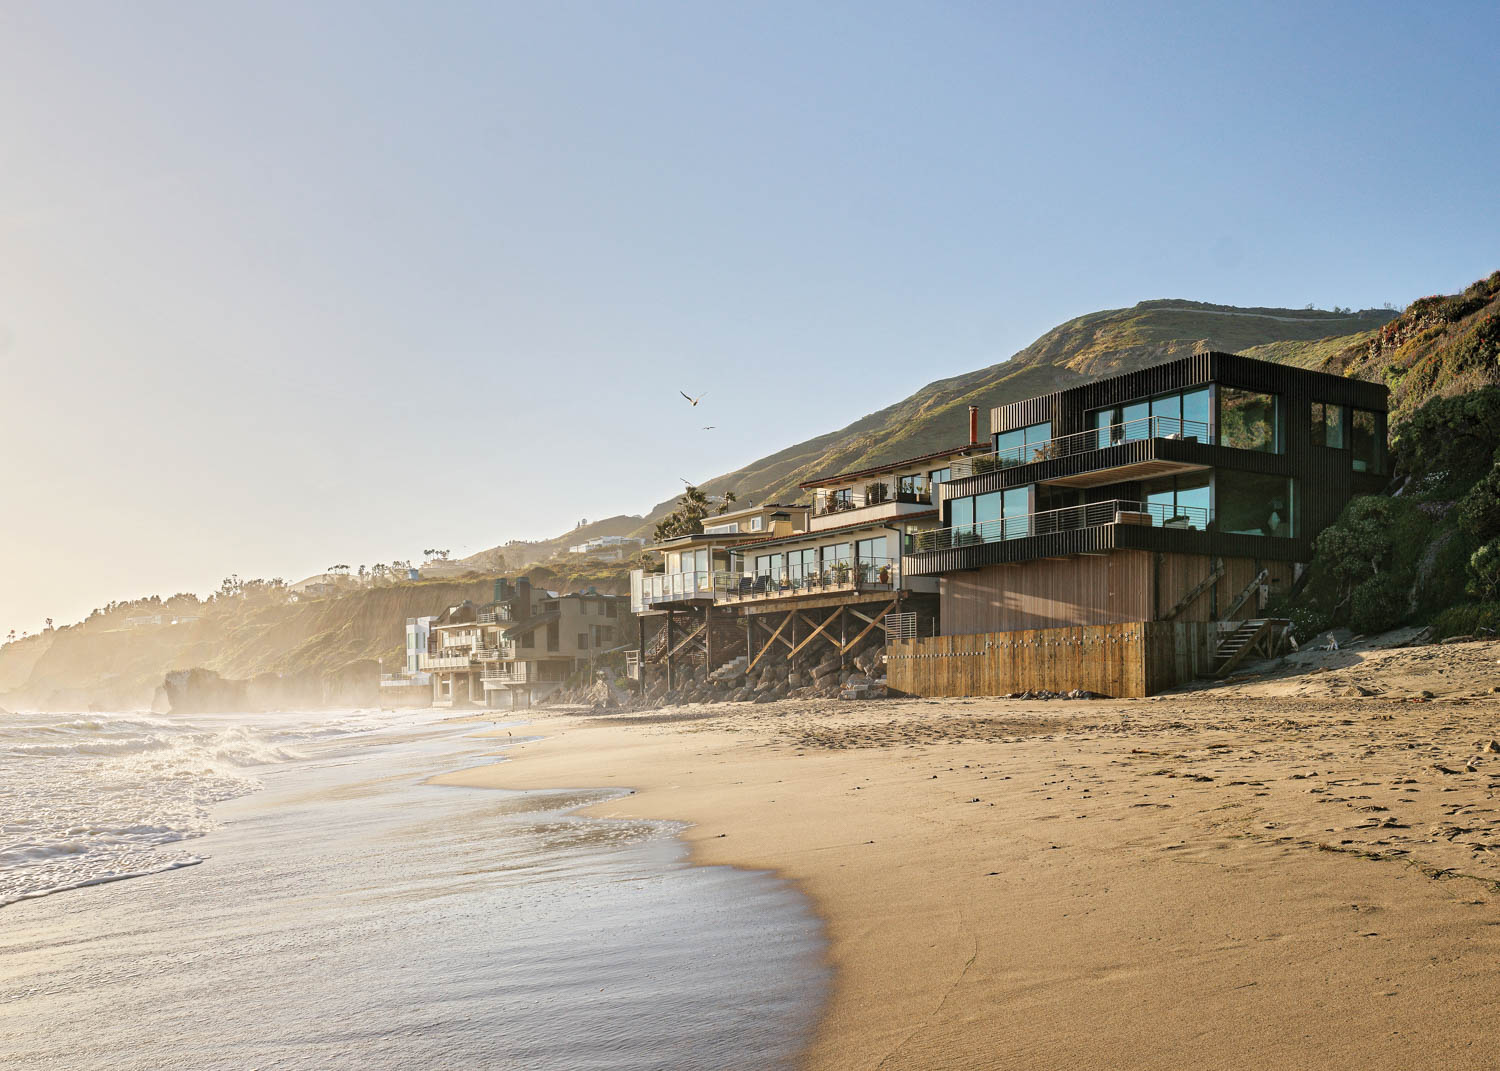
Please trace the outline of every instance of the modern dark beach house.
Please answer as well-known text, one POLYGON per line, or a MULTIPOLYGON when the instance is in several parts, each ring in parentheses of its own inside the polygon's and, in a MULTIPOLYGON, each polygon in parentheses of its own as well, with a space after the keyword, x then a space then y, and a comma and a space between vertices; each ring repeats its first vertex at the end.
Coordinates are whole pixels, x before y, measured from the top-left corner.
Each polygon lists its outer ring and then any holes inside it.
MULTIPOLYGON (((1277 624, 1259 617, 1266 600, 1292 586, 1311 557, 1312 542, 1355 494, 1377 492, 1386 482, 1387 391, 1382 385, 1212 351, 993 409, 991 452, 956 461, 939 494, 941 527, 907 539, 901 567, 906 575, 939 578, 941 637, 908 643, 891 653, 891 684, 922 694, 963 694, 1041 678, 1017 664, 1005 670, 996 651, 1016 651, 1023 630, 1114 630, 1024 641, 1024 661, 1054 642, 1082 656, 1091 646, 1160 648, 1137 668, 1120 671, 1140 676, 1106 694, 1146 694, 1190 675, 1223 669, 1244 650, 1264 649, 1277 624)), ((1056 665, 1040 672, 1053 688, 1068 684, 1056 665)))

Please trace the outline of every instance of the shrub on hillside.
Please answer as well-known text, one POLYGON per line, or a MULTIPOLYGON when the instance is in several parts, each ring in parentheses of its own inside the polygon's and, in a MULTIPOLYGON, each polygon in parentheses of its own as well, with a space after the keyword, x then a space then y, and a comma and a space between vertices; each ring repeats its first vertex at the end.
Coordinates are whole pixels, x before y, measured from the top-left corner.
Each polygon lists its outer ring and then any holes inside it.
POLYGON ((1479 547, 1470 557, 1468 573, 1469 573, 1468 593, 1476 598, 1485 601, 1500 600, 1500 538, 1496 538, 1479 547))
POLYGON ((1483 543, 1500 534, 1500 453, 1496 454, 1494 467, 1476 483, 1458 503, 1455 512, 1458 525, 1475 543, 1483 543))
POLYGON ((1395 627, 1406 617, 1408 608, 1409 581, 1392 573, 1381 573, 1366 580, 1357 586, 1352 593, 1349 621, 1352 628, 1359 632, 1370 633, 1382 632, 1395 627))
POLYGON ((1397 472, 1423 481, 1421 492, 1436 497, 1457 497, 1492 468, 1500 443, 1500 387, 1488 386, 1461 395, 1432 399, 1415 412, 1401 427, 1394 449, 1397 472))
POLYGON ((1500 634, 1500 602, 1485 602, 1455 606, 1439 612, 1431 621, 1432 639, 1441 639, 1452 636, 1500 634))
POLYGON ((1313 579, 1308 588, 1312 604, 1332 622, 1352 620, 1355 593, 1362 590, 1360 601, 1362 618, 1367 624, 1391 616, 1391 591, 1401 590, 1399 618, 1405 615, 1408 594, 1414 582, 1420 558, 1431 534, 1432 521, 1413 501, 1382 496, 1359 496, 1351 500, 1336 523, 1320 533, 1314 545, 1313 579), (1378 586, 1368 583, 1380 579, 1378 586))

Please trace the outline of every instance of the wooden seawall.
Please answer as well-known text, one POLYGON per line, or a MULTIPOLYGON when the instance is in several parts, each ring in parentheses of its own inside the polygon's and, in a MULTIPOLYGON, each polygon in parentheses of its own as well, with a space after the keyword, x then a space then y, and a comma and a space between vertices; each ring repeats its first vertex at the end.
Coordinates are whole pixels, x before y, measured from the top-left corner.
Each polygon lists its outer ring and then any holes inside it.
POLYGON ((1117 624, 919 638, 895 642, 887 649, 887 678, 892 690, 914 695, 943 697, 1004 694, 1029 690, 1065 691, 1079 688, 1114 698, 1142 698, 1212 672, 1217 630, 1211 622, 1132 622, 1117 624))

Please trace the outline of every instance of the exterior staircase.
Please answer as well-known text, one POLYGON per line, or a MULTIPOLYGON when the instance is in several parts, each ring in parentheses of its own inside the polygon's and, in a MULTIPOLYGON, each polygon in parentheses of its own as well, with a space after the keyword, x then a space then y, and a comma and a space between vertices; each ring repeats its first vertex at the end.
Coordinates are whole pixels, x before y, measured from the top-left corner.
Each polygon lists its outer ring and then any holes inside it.
POLYGON ((743 654, 720 666, 709 674, 709 680, 716 681, 732 680, 743 675, 749 660, 748 656, 743 654))
POLYGON ((1284 619, 1266 618, 1241 622, 1236 629, 1222 637, 1216 651, 1214 676, 1221 678, 1225 677, 1241 664, 1250 654, 1258 652, 1264 657, 1272 657, 1285 638, 1290 622, 1284 619))

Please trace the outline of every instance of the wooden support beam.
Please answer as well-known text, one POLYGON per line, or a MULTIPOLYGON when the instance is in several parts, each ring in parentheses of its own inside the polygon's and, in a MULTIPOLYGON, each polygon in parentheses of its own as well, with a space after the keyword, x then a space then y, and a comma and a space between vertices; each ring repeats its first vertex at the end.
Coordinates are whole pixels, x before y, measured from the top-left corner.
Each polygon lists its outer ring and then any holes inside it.
POLYGON ((773 643, 779 638, 782 631, 791 620, 792 615, 789 613, 771 635, 762 649, 748 664, 746 668, 747 675, 771 648, 773 643))
POLYGON ((814 640, 819 634, 836 620, 840 619, 846 608, 840 607, 790 652, 789 657, 793 657, 814 640))
MULTIPOLYGON (((875 620, 871 621, 858 636, 844 647, 844 651, 846 652, 853 647, 858 645, 869 632, 874 629, 883 615, 877 615, 875 620)), ((897 604, 894 599, 886 608, 886 612, 890 612, 897 604)))

